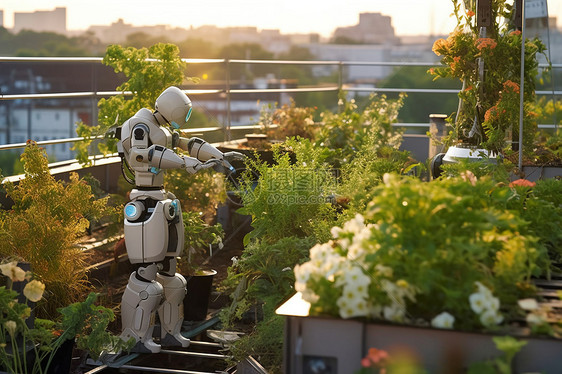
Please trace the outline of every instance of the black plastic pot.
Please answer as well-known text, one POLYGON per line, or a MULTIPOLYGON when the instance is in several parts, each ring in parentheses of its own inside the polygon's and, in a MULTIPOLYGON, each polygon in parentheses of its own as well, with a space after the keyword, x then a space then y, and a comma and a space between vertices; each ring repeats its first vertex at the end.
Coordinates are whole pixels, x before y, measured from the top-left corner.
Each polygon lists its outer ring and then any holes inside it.
POLYGON ((210 297, 212 289, 213 277, 217 272, 214 270, 204 270, 195 275, 186 277, 187 281, 187 294, 184 300, 184 321, 198 321, 205 320, 207 316, 210 297))

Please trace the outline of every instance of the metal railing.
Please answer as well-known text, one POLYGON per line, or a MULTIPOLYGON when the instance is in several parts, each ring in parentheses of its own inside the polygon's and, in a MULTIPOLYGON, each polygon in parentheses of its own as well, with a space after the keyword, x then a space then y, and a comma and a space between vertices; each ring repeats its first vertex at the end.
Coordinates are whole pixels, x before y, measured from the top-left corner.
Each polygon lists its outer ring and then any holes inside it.
MULTIPOLYGON (((435 62, 373 62, 351 61, 306 61, 272 60, 211 59, 181 59, 188 64, 224 64, 226 75, 223 88, 203 89, 188 89, 184 91, 190 95, 220 94, 224 95, 226 114, 226 121, 221 126, 184 130, 186 134, 196 134, 223 131, 225 141, 233 140, 231 136, 231 96, 235 94, 303 93, 318 92, 336 92, 343 91, 360 93, 367 92, 400 93, 457 94, 460 89, 446 89, 428 88, 424 89, 406 88, 360 87, 351 82, 347 83, 344 79, 344 67, 357 66, 423 67, 429 67, 440 66, 435 62), (237 64, 270 65, 333 66, 337 68, 337 83, 303 87, 252 89, 233 88, 231 78, 231 66, 237 64)), ((91 102, 92 123, 97 124, 97 101, 102 98, 118 95, 132 96, 133 92, 121 91, 96 91, 93 82, 91 91, 81 92, 10 94, 0 93, 0 101, 20 100, 65 99, 80 99, 89 98, 91 102)), ((4 62, 29 63, 33 62, 50 63, 69 63, 102 64, 102 58, 90 57, 0 57, 0 66, 4 62)), ((38 145, 52 145, 77 142, 85 139, 78 137, 71 138, 39 141, 38 145)), ((15 143, 11 144, 0 145, 0 151, 21 148, 25 147, 26 143, 15 143)), ((535 92, 539 95, 550 95, 554 97, 562 95, 562 91, 556 90, 535 92)), ((430 124, 414 123, 400 123, 394 125, 404 127, 426 127, 430 124)), ((562 68, 562 64, 539 64, 540 68, 549 68, 558 69, 562 68)), ((92 69, 91 81, 95 80, 95 70, 92 69)), ((543 128, 555 127, 555 125, 542 125, 543 128)), ((244 129, 252 129, 256 126, 245 126, 244 129)), ((236 129, 243 129, 239 125, 236 129)))

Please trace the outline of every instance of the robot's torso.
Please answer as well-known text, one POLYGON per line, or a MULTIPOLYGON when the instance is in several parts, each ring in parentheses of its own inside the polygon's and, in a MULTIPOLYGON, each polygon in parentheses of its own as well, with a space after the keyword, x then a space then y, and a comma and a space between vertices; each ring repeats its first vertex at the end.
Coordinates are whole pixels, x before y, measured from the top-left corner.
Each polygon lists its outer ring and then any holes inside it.
POLYGON ((152 112, 148 109, 141 109, 132 117, 124 123, 121 129, 121 138, 119 150, 130 167, 134 171, 136 188, 132 190, 130 196, 131 200, 125 207, 125 219, 124 232, 128 256, 131 263, 144 263, 159 262, 168 257, 176 257, 180 255, 184 244, 184 231, 180 203, 171 193, 167 193, 162 187, 164 174, 163 169, 169 168, 169 165, 162 165, 162 157, 154 154, 162 155, 167 152, 172 157, 177 160, 177 167, 183 166, 182 159, 172 151, 174 139, 179 139, 179 135, 158 124, 152 112))

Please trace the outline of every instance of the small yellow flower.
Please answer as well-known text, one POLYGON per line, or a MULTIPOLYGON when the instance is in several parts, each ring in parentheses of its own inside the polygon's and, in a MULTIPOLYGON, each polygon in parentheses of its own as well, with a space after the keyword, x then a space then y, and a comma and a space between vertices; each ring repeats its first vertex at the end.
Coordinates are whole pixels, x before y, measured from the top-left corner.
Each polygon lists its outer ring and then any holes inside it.
POLYGON ((42 297, 45 289, 45 285, 41 282, 36 280, 33 280, 27 284, 24 288, 23 292, 26 297, 31 301, 34 302, 38 302, 42 297))

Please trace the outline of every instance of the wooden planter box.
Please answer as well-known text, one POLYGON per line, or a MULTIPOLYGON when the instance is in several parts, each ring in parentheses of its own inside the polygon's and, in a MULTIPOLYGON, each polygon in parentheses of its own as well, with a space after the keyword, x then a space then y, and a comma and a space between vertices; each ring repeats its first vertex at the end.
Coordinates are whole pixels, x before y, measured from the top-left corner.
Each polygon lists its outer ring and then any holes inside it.
MULTIPOLYGON (((366 356, 369 348, 386 349, 392 357, 393 352, 407 352, 414 357, 421 366, 430 373, 440 374, 463 373, 470 364, 500 356, 501 352, 496 349, 492 340, 493 334, 475 333, 400 325, 377 323, 366 323, 362 321, 308 316, 309 305, 297 293, 277 310, 278 314, 285 316, 284 372, 288 374, 309 374, 313 373, 334 374, 352 374, 360 368, 361 359, 366 356), (319 367, 323 367, 323 371, 313 371, 319 367)), ((562 340, 521 337, 529 343, 515 356, 514 369, 516 373, 562 373, 562 340)))

